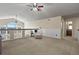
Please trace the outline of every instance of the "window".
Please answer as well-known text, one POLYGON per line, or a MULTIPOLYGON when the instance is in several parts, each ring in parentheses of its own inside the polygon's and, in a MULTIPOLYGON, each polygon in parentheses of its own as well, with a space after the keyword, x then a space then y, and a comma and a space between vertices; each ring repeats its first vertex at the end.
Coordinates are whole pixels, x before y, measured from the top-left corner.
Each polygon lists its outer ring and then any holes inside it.
POLYGON ((16 28, 16 22, 11 22, 7 24, 7 28, 16 28))
POLYGON ((68 21, 67 25, 68 23, 68 29, 72 29, 72 21, 68 21))
POLYGON ((71 25, 67 27, 69 28, 67 29, 72 29, 72 25, 71 25))
POLYGON ((69 21, 68 23, 69 25, 72 24, 72 21, 69 21))

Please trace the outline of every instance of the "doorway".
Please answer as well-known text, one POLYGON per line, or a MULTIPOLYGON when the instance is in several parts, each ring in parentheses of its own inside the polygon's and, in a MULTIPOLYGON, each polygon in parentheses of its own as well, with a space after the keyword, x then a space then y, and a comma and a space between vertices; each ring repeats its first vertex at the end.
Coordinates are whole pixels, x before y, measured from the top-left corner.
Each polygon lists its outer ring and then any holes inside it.
POLYGON ((67 28, 66 29, 66 36, 72 36, 72 21, 67 21, 66 24, 67 28))

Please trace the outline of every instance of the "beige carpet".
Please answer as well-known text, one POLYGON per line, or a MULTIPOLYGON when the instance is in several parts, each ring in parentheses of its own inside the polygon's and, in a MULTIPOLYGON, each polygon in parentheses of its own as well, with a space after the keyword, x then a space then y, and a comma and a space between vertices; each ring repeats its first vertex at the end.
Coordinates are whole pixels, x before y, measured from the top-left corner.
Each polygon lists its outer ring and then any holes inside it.
POLYGON ((2 45, 3 49, 2 47, 2 54, 5 55, 25 55, 23 54, 28 55, 70 55, 75 54, 73 55, 78 54, 79 54, 79 45, 76 41, 70 40, 71 41, 62 39, 59 40, 59 39, 48 38, 44 37, 43 39, 39 39, 31 38, 27 39, 29 38, 25 39, 20 39, 7 41, 3 42, 2 45))

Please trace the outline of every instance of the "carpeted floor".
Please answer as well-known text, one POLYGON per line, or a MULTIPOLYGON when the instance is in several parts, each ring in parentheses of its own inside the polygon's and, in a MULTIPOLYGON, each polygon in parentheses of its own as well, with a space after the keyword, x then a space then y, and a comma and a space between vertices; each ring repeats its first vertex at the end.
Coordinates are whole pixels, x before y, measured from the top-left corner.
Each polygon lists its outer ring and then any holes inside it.
POLYGON ((79 54, 79 46, 78 42, 77 42, 73 40, 56 39, 52 38, 43 37, 43 39, 39 39, 31 38, 27 39, 29 38, 25 39, 20 39, 14 40, 6 41, 2 43, 2 54, 5 55, 74 55, 79 54))

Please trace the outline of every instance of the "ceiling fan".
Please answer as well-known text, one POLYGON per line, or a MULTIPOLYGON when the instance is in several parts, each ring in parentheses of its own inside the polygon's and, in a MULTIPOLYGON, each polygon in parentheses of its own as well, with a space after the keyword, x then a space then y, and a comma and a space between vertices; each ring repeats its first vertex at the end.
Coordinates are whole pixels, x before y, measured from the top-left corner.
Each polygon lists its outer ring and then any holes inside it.
POLYGON ((37 3, 33 3, 29 5, 25 5, 32 8, 29 10, 34 11, 42 11, 42 10, 44 6, 43 4, 37 3))
MULTIPOLYGON (((29 8, 30 10, 31 11, 42 11, 42 9, 43 9, 45 5, 40 3, 30 3, 24 6, 29 7, 31 8, 29 8)), ((16 19, 17 19, 19 15, 25 11, 25 8, 24 10, 16 14, 14 15, 16 16, 10 17, 16 19)))

